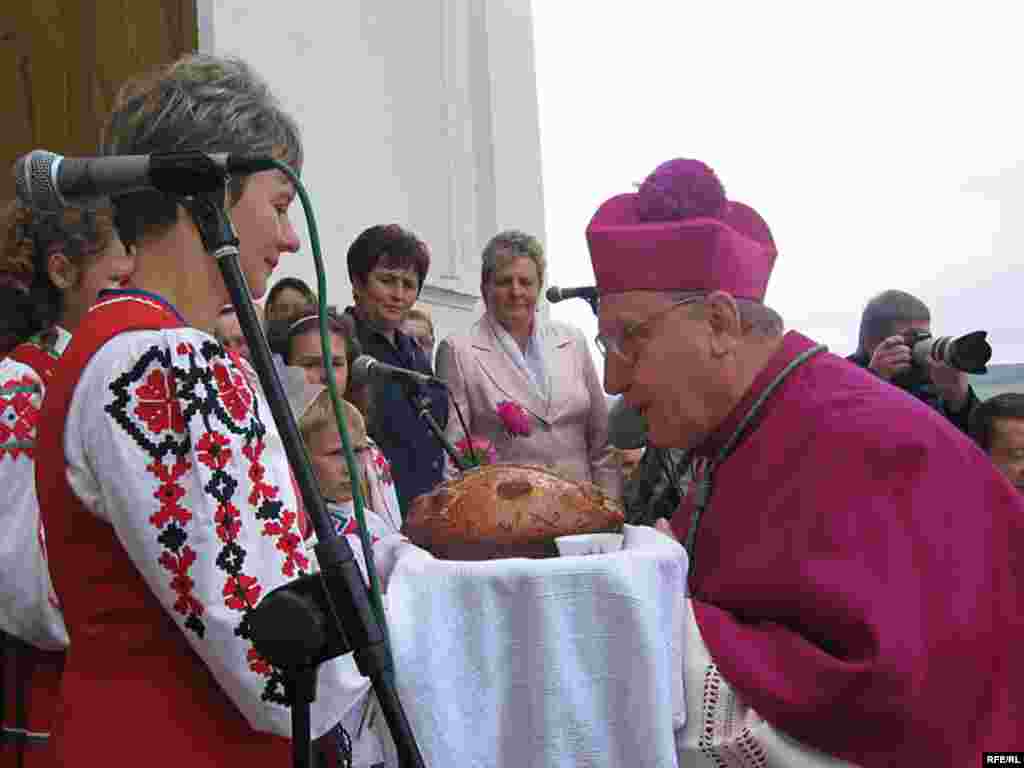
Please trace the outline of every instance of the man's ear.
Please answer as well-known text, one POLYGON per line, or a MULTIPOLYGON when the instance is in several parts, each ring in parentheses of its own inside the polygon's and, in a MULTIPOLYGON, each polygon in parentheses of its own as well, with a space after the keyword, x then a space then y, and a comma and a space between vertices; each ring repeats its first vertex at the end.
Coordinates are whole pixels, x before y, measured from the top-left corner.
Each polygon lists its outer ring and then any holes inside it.
POLYGON ((712 357, 721 358, 731 354, 739 343, 742 336, 742 323, 738 304, 729 293, 721 291, 714 291, 706 298, 704 303, 707 321, 710 328, 710 346, 712 357))
POLYGON ((47 271, 49 279, 58 290, 65 291, 75 286, 79 279, 79 271, 77 266, 67 257, 63 251, 56 251, 47 257, 47 271))

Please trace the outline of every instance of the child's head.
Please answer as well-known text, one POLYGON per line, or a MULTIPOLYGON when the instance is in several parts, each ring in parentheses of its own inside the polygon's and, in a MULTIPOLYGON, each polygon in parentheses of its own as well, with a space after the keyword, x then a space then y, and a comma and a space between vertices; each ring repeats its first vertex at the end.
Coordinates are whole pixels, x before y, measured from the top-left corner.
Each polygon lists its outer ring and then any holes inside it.
POLYGON ((0 210, 0 324, 16 344, 59 323, 72 332, 102 289, 116 287, 131 274, 134 263, 114 231, 109 205, 93 209, 65 208, 55 212, 38 211, 17 202, 12 202, 0 210))
MULTIPOLYGON (((324 497, 339 502, 352 500, 352 483, 329 393, 325 388, 312 402, 299 419, 299 428, 324 497)), ((348 401, 342 399, 341 403, 352 450, 363 451, 368 445, 365 423, 359 411, 348 401)), ((360 485, 365 500, 367 491, 364 485, 360 485)))

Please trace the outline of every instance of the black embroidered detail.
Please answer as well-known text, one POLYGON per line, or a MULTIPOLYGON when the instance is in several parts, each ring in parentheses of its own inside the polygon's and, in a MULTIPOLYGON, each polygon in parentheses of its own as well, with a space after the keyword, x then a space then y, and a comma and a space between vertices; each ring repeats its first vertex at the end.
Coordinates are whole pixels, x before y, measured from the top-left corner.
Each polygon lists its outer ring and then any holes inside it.
POLYGON ((205 634, 205 627, 201 620, 193 614, 186 619, 184 626, 197 634, 200 638, 204 638, 205 634))
POLYGON ((222 470, 215 470, 212 475, 211 480, 204 486, 204 490, 222 504, 227 504, 234 494, 238 486, 238 481, 226 472, 222 470))
POLYGON ((226 543, 217 556, 216 561, 217 566, 226 572, 232 575, 239 575, 242 571, 246 555, 245 550, 234 542, 230 541, 226 543))
POLYGON ((187 540, 187 534, 177 523, 173 522, 166 526, 156 539, 166 548, 177 554, 180 550, 187 540))
POLYGON ((256 513, 256 518, 264 520, 280 520, 283 504, 279 501, 266 499, 260 506, 256 513))
POLYGON ((151 459, 146 469, 159 483, 154 492, 159 506, 149 519, 162 550, 158 561, 170 577, 169 587, 178 597, 172 608, 185 617, 184 628, 201 638, 205 636, 204 606, 195 598, 190 570, 198 554, 190 548, 189 525, 193 517, 187 490, 199 486, 192 471, 210 474, 201 490, 215 508, 216 535, 222 544, 213 562, 225 577, 222 591, 223 605, 239 614, 233 633, 250 644, 246 652, 249 669, 264 679, 262 700, 286 706, 283 675, 260 657, 251 646, 250 614, 265 590, 260 580, 243 572, 248 557, 240 538, 245 520, 253 528, 253 513, 239 511, 248 506, 264 526, 247 534, 271 537, 284 557, 281 569, 285 577, 304 572, 310 563, 303 552, 296 511, 288 511, 262 461, 267 428, 261 419, 256 388, 215 342, 207 340, 198 343, 180 342, 172 350, 153 346, 108 386, 114 397, 104 410, 151 459), (239 497, 244 472, 251 484, 247 497, 239 497))

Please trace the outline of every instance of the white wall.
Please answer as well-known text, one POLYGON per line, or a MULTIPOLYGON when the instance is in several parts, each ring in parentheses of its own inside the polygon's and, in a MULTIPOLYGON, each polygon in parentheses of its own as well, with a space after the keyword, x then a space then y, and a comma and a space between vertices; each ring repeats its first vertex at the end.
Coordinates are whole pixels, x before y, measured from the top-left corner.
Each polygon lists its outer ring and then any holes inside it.
MULTIPOLYGON (((303 133, 306 154, 303 181, 312 199, 327 269, 328 301, 344 306, 352 301, 345 256, 349 243, 368 225, 397 222, 417 233, 430 247, 433 261, 421 298, 431 309, 439 339, 468 325, 479 316, 479 256, 484 243, 500 229, 518 227, 545 239, 532 23, 529 0, 351 0, 330 3, 296 0, 286 5, 236 0, 198 0, 200 50, 244 57, 266 78, 287 109, 296 116, 303 133)), ((291 273, 316 286, 308 235, 298 204, 291 214, 305 242, 301 254, 284 258, 273 280, 291 273)))

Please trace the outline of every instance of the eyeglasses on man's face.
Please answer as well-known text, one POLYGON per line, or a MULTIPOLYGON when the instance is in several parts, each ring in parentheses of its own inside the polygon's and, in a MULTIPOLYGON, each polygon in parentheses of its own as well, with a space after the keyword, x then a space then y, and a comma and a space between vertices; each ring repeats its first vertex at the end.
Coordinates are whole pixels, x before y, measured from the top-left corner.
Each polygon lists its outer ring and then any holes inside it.
POLYGON ((674 302, 667 307, 653 314, 642 322, 625 325, 620 332, 611 334, 599 333, 595 338, 595 344, 604 357, 614 356, 626 364, 633 365, 636 361, 636 352, 627 350, 627 342, 651 327, 654 322, 664 317, 677 308, 703 299, 704 295, 698 295, 685 298, 674 302))

